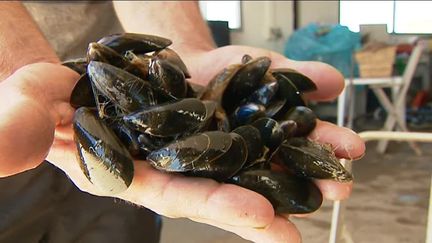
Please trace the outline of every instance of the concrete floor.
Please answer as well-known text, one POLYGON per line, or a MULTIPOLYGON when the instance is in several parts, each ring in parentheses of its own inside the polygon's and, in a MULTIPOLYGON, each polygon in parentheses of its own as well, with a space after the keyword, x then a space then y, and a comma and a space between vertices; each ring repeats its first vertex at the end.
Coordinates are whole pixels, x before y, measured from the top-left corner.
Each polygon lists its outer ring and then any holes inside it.
MULTIPOLYGON (((420 156, 416 156, 406 143, 390 143, 388 154, 380 155, 375 152, 375 143, 370 141, 367 145, 367 152, 365 157, 354 163, 353 167, 355 179, 354 189, 351 198, 345 202, 347 206, 346 219, 346 227, 355 243, 415 243, 424 242, 425 238, 430 179, 432 168, 432 144, 421 144, 424 154, 420 156)), ((220 242, 229 243, 237 243, 248 242, 235 235, 210 226, 196 223, 183 219, 164 219, 164 224, 161 243, 197 243, 201 242, 212 243, 220 242)), ((302 233, 304 243, 322 243, 328 241, 332 203, 326 200, 320 210, 307 218, 296 218, 292 219, 302 233)))

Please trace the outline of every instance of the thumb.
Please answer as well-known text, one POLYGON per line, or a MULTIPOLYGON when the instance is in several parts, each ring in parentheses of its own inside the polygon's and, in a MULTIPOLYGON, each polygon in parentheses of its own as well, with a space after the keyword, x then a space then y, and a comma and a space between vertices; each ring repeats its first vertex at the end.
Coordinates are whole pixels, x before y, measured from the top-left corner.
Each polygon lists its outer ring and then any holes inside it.
POLYGON ((61 89, 62 84, 62 79, 76 79, 75 74, 71 71, 72 74, 62 74, 61 70, 56 67, 61 65, 47 64, 33 64, 22 68, 16 72, 7 79, 0 83, 0 173, 0 177, 12 175, 38 166, 45 158, 53 141, 54 137, 55 125, 61 123, 63 117, 59 116, 56 111, 59 103, 63 103, 58 96, 68 96, 60 93, 67 93, 68 88, 61 89), (54 82, 58 82, 57 86, 54 82))
POLYGON ((8 84, 7 80, 0 85, 0 118, 0 177, 12 175, 35 167, 41 163, 45 157, 52 142, 54 133, 54 122, 50 121, 48 111, 38 103, 23 95, 8 84))

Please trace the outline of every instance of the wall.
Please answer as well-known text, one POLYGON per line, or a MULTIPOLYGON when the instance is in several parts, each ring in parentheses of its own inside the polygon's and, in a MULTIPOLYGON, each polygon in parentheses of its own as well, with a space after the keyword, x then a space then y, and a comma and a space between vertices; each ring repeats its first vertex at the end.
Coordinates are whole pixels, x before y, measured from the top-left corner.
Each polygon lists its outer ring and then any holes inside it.
MULTIPOLYGON (((285 43, 287 39, 293 32, 293 1, 242 1, 242 30, 231 32, 231 43, 237 45, 248 45, 273 50, 280 53, 283 53, 285 43), (278 40, 270 40, 270 27, 280 27, 282 34, 282 38, 278 40)), ((312 22, 327 24, 334 24, 338 23, 339 5, 339 1, 298 1, 299 27, 303 27, 312 22)), ((394 44, 410 42, 417 36, 405 35, 389 35, 389 42, 394 44)))
POLYGON ((236 31, 232 31, 231 36, 231 43, 237 45, 248 45, 272 50, 283 53, 283 48, 287 38, 293 32, 293 6, 292 1, 242 1, 242 30, 236 31), (279 27, 282 33, 282 38, 278 40, 270 40, 270 27, 279 27))
POLYGON ((315 23, 332 24, 338 23, 338 17, 339 1, 299 1, 299 27, 303 27, 310 23, 315 22, 315 23))
MULTIPOLYGON (((287 39, 293 31, 293 1, 242 1, 242 30, 231 32, 231 38, 232 44, 241 45, 248 45, 273 50, 277 52, 283 53, 285 43, 287 39), (270 40, 270 27, 279 27, 282 33, 282 38, 278 40, 270 40)), ((328 23, 338 23, 338 1, 299 1, 299 22, 300 28, 311 22, 328 23)))

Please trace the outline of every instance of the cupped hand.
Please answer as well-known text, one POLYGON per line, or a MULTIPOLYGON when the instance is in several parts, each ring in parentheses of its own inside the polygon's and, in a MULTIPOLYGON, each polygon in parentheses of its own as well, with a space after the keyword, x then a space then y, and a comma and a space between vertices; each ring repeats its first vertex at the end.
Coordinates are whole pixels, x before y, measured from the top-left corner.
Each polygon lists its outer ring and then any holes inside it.
MULTIPOLYGON (((44 158, 63 170, 81 190, 100 196, 112 196, 98 190, 85 178, 78 165, 71 126, 74 109, 69 105, 69 96, 78 76, 75 72, 56 64, 41 63, 25 66, 0 84, 0 118, 0 176, 11 175, 37 166, 44 158)), ((186 217, 196 221, 206 223, 235 233, 247 239, 258 242, 300 242, 300 236, 294 225, 283 217, 275 215, 271 204, 262 196, 249 190, 231 184, 221 184, 209 179, 191 178, 163 173, 153 169, 143 161, 135 161, 135 175, 131 186, 123 193, 113 196, 150 209, 162 215, 170 217, 186 217)), ((246 53, 256 57, 266 55, 272 57, 274 67, 291 67, 303 72, 315 81, 319 90, 308 97, 320 100, 327 100, 336 97, 342 88, 343 82, 342 76, 329 66, 317 63, 302 63, 289 61, 277 54, 258 49, 231 46, 208 52, 191 54, 182 56, 189 68, 194 80, 203 84, 222 68, 231 63, 238 63, 242 55, 246 53)), ((364 151, 364 145, 358 136, 349 130, 324 122, 319 122, 311 137, 321 142, 330 143, 336 148, 336 153, 339 157, 352 158, 360 157, 364 151)), ((339 199, 347 197, 352 185, 321 181, 316 182, 327 199, 339 199)))

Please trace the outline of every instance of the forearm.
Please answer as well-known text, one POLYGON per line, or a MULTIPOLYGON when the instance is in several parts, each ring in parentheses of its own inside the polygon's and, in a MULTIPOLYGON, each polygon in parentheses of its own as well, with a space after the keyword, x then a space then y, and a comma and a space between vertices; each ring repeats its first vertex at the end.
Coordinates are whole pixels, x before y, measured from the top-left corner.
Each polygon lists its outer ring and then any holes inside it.
POLYGON ((0 82, 8 77, 15 71, 21 67, 31 63, 42 62, 59 62, 55 52, 46 40, 36 24, 20 2, 0 2, 0 54, 0 82))
POLYGON ((114 6, 117 14, 126 32, 144 33, 162 36, 171 39, 173 42, 172 48, 176 50, 181 55, 189 51, 206 51, 214 49, 215 45, 208 27, 201 15, 197 1, 157 1, 133 2, 114 1, 114 6))

